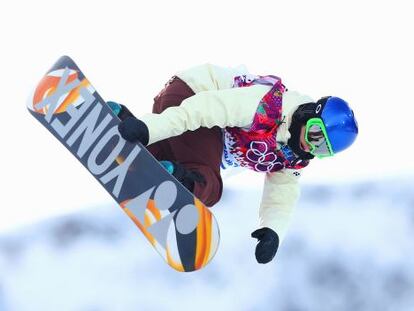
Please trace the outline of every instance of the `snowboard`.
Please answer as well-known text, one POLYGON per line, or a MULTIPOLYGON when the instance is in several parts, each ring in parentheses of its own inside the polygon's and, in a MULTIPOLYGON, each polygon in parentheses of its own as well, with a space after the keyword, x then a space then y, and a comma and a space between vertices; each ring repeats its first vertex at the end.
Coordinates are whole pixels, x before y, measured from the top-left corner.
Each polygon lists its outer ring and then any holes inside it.
POLYGON ((177 271, 187 272, 201 269, 209 263, 216 253, 220 237, 218 224, 212 213, 205 205, 168 173, 142 144, 129 143, 122 138, 118 130, 119 120, 71 58, 63 55, 46 74, 37 86, 28 101, 28 111, 61 142, 88 170, 117 203, 169 265, 177 271))

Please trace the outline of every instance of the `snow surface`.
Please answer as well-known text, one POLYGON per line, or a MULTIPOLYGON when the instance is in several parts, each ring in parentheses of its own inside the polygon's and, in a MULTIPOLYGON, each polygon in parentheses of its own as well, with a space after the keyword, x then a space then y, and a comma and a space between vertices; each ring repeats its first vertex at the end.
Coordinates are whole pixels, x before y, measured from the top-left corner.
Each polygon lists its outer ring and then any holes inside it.
POLYGON ((191 273, 179 273, 168 267, 127 217, 113 203, 83 210, 74 214, 57 217, 0 235, 0 310, 83 310, 87 311, 110 310, 269 310, 292 311, 310 310, 325 311, 414 310, 414 271, 413 267, 414 205, 411 177, 352 183, 318 184, 303 183, 301 198, 290 230, 274 261, 266 265, 257 264, 254 257, 255 240, 249 237, 257 225, 257 209, 261 195, 261 182, 256 175, 247 172, 228 179, 222 201, 212 209, 221 227, 221 243, 215 259, 203 270, 191 273), (247 180, 252 180, 252 187, 241 186, 247 180))

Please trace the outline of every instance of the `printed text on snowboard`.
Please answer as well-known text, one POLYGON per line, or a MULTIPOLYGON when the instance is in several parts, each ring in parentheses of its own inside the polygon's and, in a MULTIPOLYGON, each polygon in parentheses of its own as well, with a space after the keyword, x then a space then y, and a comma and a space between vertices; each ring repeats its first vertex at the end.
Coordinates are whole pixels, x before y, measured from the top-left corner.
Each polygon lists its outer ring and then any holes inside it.
POLYGON ((106 184, 112 180, 117 179, 111 194, 118 198, 129 167, 141 150, 137 144, 121 164, 110 170, 110 166, 120 154, 126 143, 120 135, 116 125, 108 130, 106 129, 112 117, 108 112, 98 125, 98 119, 102 111, 102 105, 95 105, 93 109, 87 112, 89 107, 97 100, 94 96, 87 88, 80 87, 80 95, 84 102, 79 108, 69 105, 66 110, 67 114, 71 117, 64 125, 58 118, 53 118, 54 113, 58 107, 62 98, 66 97, 69 92, 80 85, 79 79, 67 83, 70 69, 66 67, 55 92, 34 106, 37 109, 48 108, 45 119, 68 146, 72 146, 77 139, 82 138, 79 147, 76 153, 80 159, 93 147, 87 161, 87 167, 93 175, 103 175, 99 178, 102 183, 106 184), (98 156, 108 142, 114 138, 117 140, 117 144, 105 160, 101 163, 97 163, 98 156), (75 129, 69 137, 66 135, 73 129, 75 129), (100 135, 106 130, 105 134, 101 138, 100 135))

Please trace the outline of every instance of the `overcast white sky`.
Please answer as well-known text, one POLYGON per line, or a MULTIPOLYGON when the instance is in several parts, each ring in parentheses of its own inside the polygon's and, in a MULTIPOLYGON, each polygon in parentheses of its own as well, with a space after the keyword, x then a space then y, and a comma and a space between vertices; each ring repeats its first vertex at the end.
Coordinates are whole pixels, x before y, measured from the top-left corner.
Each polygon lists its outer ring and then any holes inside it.
POLYGON ((316 99, 325 95, 335 95, 347 99, 353 107, 359 122, 360 134, 356 143, 350 150, 332 159, 316 160, 304 173, 304 181, 376 177, 414 171, 414 162, 411 157, 412 136, 410 132, 413 107, 411 87, 414 49, 412 43, 413 18, 410 1, 262 1, 258 2, 248 1, 104 1, 23 1, 15 0, 0 3, 0 83, 3 106, 3 117, 0 123, 1 147, 2 204, 0 208, 0 229, 27 222, 31 219, 64 212, 111 200, 85 169, 26 111, 26 99, 40 78, 61 55, 67 54, 75 60, 104 99, 117 100, 127 105, 138 115, 150 111, 153 97, 174 72, 206 62, 224 66, 246 65, 250 72, 257 74, 273 74, 281 76, 288 88, 307 94, 316 99))

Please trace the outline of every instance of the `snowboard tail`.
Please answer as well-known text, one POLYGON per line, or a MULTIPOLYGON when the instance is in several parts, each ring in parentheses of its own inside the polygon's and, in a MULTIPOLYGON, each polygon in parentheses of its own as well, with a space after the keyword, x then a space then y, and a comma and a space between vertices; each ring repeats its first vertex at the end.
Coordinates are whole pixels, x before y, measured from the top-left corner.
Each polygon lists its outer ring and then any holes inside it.
POLYGON ((142 144, 132 144, 123 139, 118 130, 119 120, 73 61, 68 56, 62 56, 40 82, 28 102, 28 111, 45 127, 80 161, 115 200, 169 265, 178 271, 192 271, 201 269, 209 263, 216 253, 219 243, 220 236, 217 222, 210 210, 162 167, 159 163, 142 144))

